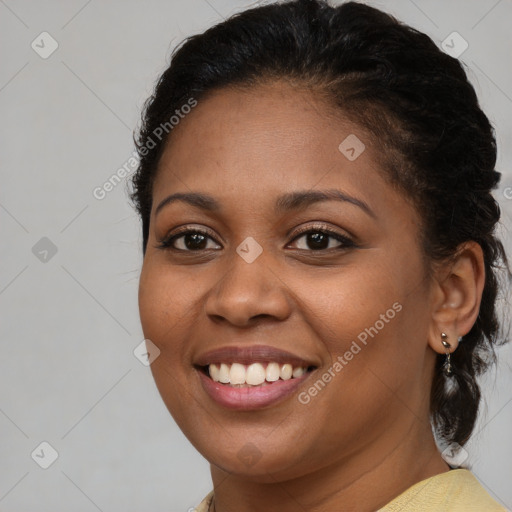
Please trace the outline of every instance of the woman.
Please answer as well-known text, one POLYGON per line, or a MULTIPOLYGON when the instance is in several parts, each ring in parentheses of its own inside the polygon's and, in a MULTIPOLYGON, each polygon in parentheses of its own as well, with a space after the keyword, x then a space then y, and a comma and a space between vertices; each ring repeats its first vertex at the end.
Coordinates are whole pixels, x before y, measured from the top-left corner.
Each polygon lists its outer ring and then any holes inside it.
POLYGON ((157 387, 169 411, 192 444, 210 462, 214 489, 196 510, 221 512, 284 511, 506 510, 492 498, 468 469, 448 466, 439 447, 459 453, 474 429, 481 394, 475 378, 492 362, 499 324, 496 316, 497 264, 507 260, 501 243, 493 236, 500 209, 490 193, 499 181, 494 133, 459 62, 438 49, 431 39, 374 8, 351 2, 334 8, 320 0, 296 0, 245 11, 190 39, 178 48, 147 103, 137 143, 140 159, 132 196, 142 220, 144 257, 139 293, 141 323, 150 348, 161 351, 151 366, 157 387))

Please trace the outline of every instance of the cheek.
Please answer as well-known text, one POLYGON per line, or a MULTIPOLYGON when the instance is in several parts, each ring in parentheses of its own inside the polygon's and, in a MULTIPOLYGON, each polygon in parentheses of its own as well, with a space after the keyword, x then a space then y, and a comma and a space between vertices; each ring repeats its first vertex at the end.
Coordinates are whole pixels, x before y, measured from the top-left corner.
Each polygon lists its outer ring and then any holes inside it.
POLYGON ((358 268, 356 272, 345 271, 326 275, 322 280, 316 276, 309 280, 302 275, 299 284, 304 303, 301 307, 301 314, 307 315, 307 320, 332 355, 342 354, 349 349, 352 341, 357 340, 362 344, 380 335, 393 332, 400 323, 400 311, 403 307, 401 302, 405 294, 400 288, 400 284, 389 275, 369 268, 364 269, 358 268))
POLYGON ((172 410, 175 406, 175 398, 181 393, 175 393, 176 388, 184 392, 187 379, 187 373, 192 367, 184 365, 187 355, 188 344, 186 342, 194 325, 191 291, 194 287, 182 287, 175 274, 152 262, 148 261, 144 263, 140 278, 138 298, 140 319, 144 337, 152 341, 160 349, 160 354, 152 363, 150 367, 153 377, 165 403, 172 410))
POLYGON ((160 354, 152 363, 150 367, 155 383, 163 400, 169 411, 179 424, 187 414, 183 407, 183 402, 182 398, 190 395, 188 385, 191 367, 184 364, 186 359, 188 346, 186 342, 194 325, 191 291, 195 287, 181 286, 182 281, 178 275, 155 262, 148 259, 144 263, 140 276, 138 297, 140 320, 145 338, 150 340, 160 349, 160 354))
POLYGON ((301 306, 301 312, 313 335, 322 341, 327 363, 321 376, 325 376, 333 393, 325 393, 333 400, 338 400, 337 396, 349 401, 369 403, 376 393, 389 394, 386 384, 392 389, 407 386, 407 382, 416 379, 424 363, 425 345, 422 334, 427 331, 428 319, 425 309, 426 294, 424 288, 413 284, 421 274, 418 267, 411 265, 405 274, 402 266, 378 266, 375 260, 372 265, 359 266, 353 271, 346 269, 338 274, 332 273, 322 279, 301 277, 299 289, 304 302, 301 306), (379 385, 377 390, 371 383, 379 385), (346 389, 353 390, 348 395, 346 389))
POLYGON ((188 322, 193 312, 192 305, 194 301, 193 291, 195 287, 190 278, 183 279, 177 272, 170 272, 168 268, 150 260, 146 260, 142 269, 139 284, 138 298, 140 318, 145 337, 162 344, 161 351, 168 344, 176 345, 180 339, 180 333, 188 322), (183 285, 184 281, 188 284, 183 285))

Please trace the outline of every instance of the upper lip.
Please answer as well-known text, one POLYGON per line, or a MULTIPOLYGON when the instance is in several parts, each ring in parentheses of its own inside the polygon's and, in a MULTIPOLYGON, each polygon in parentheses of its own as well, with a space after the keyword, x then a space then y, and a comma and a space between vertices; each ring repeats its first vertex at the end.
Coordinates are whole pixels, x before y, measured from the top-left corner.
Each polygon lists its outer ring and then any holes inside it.
POLYGON ((293 366, 300 366, 304 367, 317 366, 313 361, 306 359, 287 351, 270 346, 264 345, 254 345, 250 346, 227 346, 212 350, 201 354, 195 359, 194 364, 198 366, 206 366, 210 364, 229 363, 233 363, 250 364, 256 362, 268 362, 289 363, 293 366))

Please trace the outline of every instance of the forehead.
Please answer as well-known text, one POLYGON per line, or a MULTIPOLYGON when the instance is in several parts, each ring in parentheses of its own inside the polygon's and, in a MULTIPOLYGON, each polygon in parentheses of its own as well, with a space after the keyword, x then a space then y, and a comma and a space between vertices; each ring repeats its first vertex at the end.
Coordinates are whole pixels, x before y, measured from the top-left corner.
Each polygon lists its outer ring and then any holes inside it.
POLYGON ((206 184, 214 180, 217 187, 246 186, 253 191, 266 185, 278 185, 286 180, 286 184, 313 188, 319 178, 331 179, 340 174, 350 174, 354 180, 364 182, 378 170, 377 159, 373 158, 372 141, 363 129, 344 118, 342 113, 310 90, 298 89, 283 81, 243 88, 224 88, 209 93, 172 131, 160 160, 154 190, 157 194, 160 187, 183 186, 194 188, 199 183, 206 184), (350 149, 356 142, 356 159, 346 158, 351 155, 339 150, 350 149))
MULTIPOLYGON (((244 226, 254 223, 277 222, 286 217, 276 218, 276 205, 283 194, 311 190, 338 190, 369 205, 381 230, 418 230, 422 219, 412 200, 395 186, 390 184, 383 168, 387 156, 364 128, 345 117, 343 112, 309 90, 293 88, 286 82, 242 89, 230 88, 216 90, 198 101, 197 105, 173 130, 162 155, 152 191, 151 219, 155 220, 156 208, 171 194, 197 192, 213 196, 221 206, 214 217, 229 225, 244 226)), ((356 209, 349 210, 343 206, 343 215, 356 215, 356 209)), ((331 212, 340 211, 331 203, 331 212)))
MULTIPOLYGON (((309 91, 295 89, 286 84, 274 84, 269 86, 254 87, 241 90, 232 88, 215 91, 199 101, 197 105, 173 130, 161 158, 153 189, 151 218, 155 220, 157 206, 175 194, 199 193, 212 197, 220 206, 212 215, 228 225, 240 227, 269 222, 275 224, 280 198, 298 191, 335 190, 364 202, 374 213, 374 219, 382 233, 400 230, 416 231, 421 218, 412 204, 393 186, 388 183, 381 165, 386 157, 363 128, 344 117, 343 112, 322 101, 309 91)), ((342 215, 354 219, 357 211, 345 202, 342 215)), ((176 201, 171 208, 186 208, 189 213, 192 207, 176 201)), ((340 210, 331 201, 330 211, 333 215, 340 210)))

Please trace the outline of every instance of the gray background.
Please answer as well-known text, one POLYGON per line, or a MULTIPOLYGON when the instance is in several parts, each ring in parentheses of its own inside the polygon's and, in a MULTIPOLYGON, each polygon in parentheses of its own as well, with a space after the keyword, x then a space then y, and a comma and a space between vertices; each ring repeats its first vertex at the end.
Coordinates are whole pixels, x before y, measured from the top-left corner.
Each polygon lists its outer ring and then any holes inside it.
MULTIPOLYGON (((141 261, 139 221, 128 203, 124 182, 98 201, 92 194, 132 155, 132 132, 139 120, 139 111, 155 80, 164 69, 171 49, 183 39, 252 4, 248 1, 220 0, 84 1, 28 1, 0 0, 0 28, 2 63, 0 71, 1 161, 0 215, 2 235, 0 278, 1 333, 0 384, 0 511, 176 511, 188 511, 211 489, 208 465, 183 436, 168 413, 154 385, 149 368, 140 363, 132 351, 143 339, 138 317, 137 288, 141 261), (42 469, 30 455, 45 440, 58 451, 58 459, 47 469, 42 469), (46 30, 60 45, 49 58, 43 59, 30 46, 46 30)), ((503 235, 511 253, 512 182, 511 164, 512 90, 510 20, 512 16, 511 0, 369 1, 428 34, 439 44, 455 30, 470 44, 462 56, 485 109, 497 129, 499 148, 498 169, 505 174, 496 196, 503 208, 503 235)), ((512 509, 512 408, 511 347, 501 350, 499 372, 490 374, 483 383, 486 400, 474 437, 467 448, 474 473, 495 498, 512 509)))

